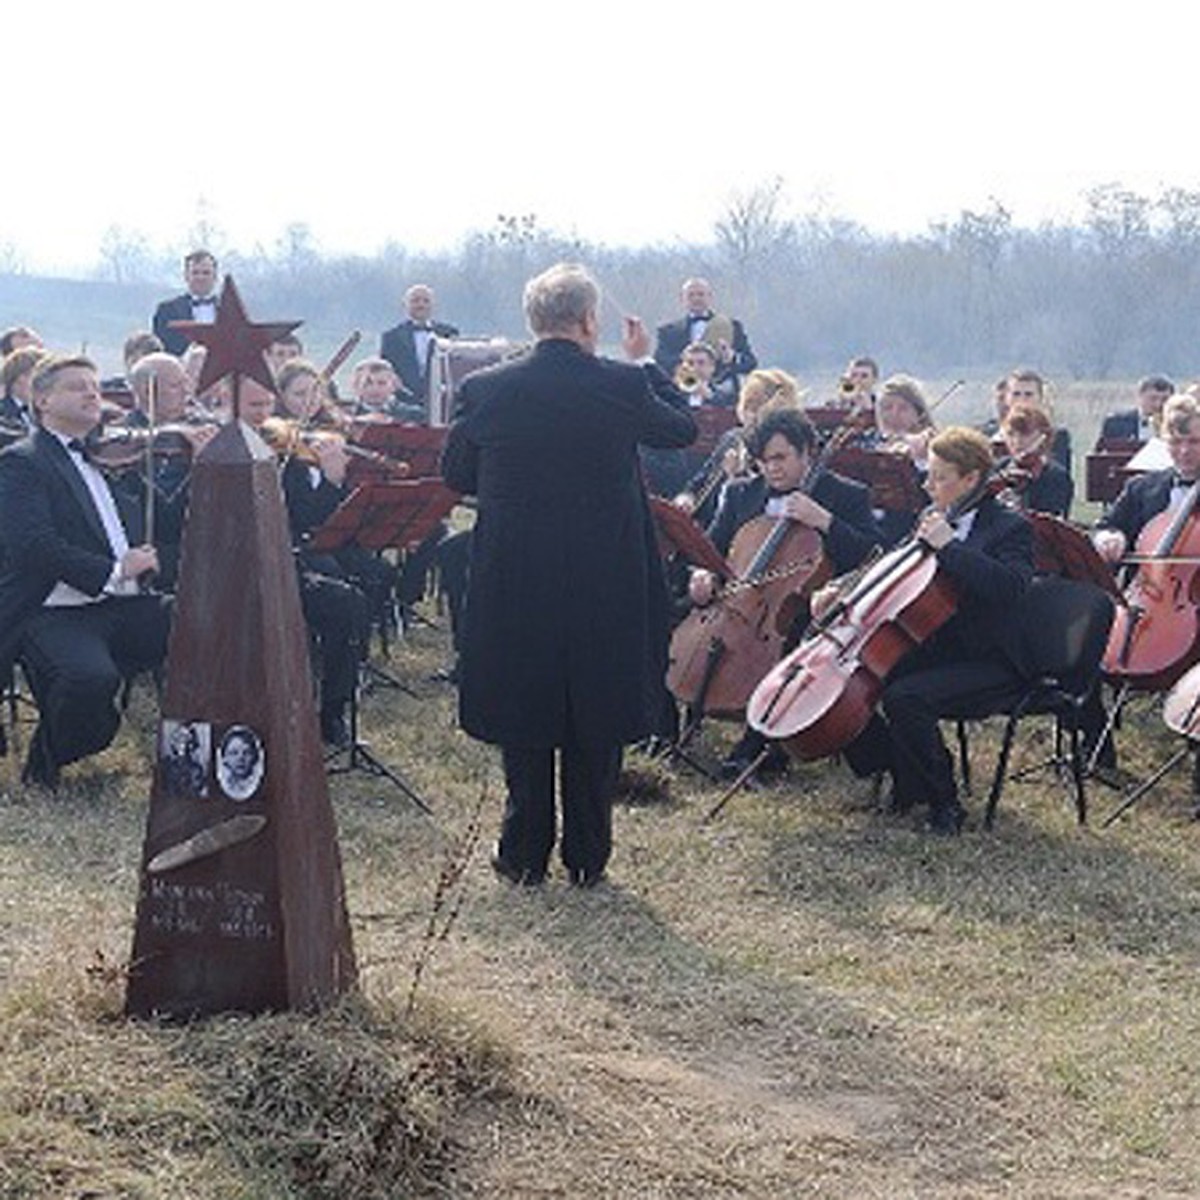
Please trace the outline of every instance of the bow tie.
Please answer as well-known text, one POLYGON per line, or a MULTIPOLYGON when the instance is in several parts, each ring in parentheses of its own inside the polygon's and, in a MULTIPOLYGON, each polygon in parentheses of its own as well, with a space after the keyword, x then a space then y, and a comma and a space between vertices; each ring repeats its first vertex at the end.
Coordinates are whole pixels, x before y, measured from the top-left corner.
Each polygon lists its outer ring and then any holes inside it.
POLYGON ((1197 481, 1184 479, 1178 472, 1172 474, 1171 479, 1171 485, 1172 489, 1177 488, 1191 488, 1197 481))
POLYGON ((201 298, 195 297, 190 297, 191 303, 193 307, 204 306, 215 306, 216 302, 216 298, 211 296, 201 298))
POLYGON ((419 331, 431 331, 431 324, 413 322, 412 327, 414 332, 419 331))
POLYGON ((695 313, 689 314, 689 320, 692 324, 698 321, 707 321, 711 319, 713 314, 710 310, 700 313, 695 313))

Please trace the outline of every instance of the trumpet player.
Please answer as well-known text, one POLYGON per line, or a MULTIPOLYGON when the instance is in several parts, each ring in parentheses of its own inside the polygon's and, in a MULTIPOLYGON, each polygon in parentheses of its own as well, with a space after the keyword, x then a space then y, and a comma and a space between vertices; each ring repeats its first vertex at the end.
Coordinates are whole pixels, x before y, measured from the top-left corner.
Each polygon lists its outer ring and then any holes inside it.
POLYGON ((717 353, 708 342, 698 341, 687 346, 675 374, 675 383, 689 398, 690 406, 714 405, 727 408, 733 407, 737 398, 737 390, 733 376, 717 377, 719 364, 717 353))

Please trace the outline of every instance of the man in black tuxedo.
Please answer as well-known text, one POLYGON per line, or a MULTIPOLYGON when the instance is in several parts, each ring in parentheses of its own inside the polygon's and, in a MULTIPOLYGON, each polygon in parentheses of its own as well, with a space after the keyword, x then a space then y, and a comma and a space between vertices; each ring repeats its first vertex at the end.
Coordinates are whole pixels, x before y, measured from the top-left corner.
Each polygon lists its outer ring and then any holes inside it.
POLYGON ((0 382, 3 386, 3 395, 0 399, 0 421, 5 433, 22 431, 31 432, 35 425, 32 407, 32 378, 35 367, 46 354, 40 346, 29 345, 13 350, 5 356, 0 367, 0 382))
MULTIPOLYGON (((694 342, 705 340, 709 322, 713 316, 713 288, 707 280, 699 278, 685 280, 681 290, 686 313, 680 320, 659 326, 654 359, 667 374, 673 375, 686 348, 694 342)), ((733 318, 731 340, 714 345, 719 360, 714 382, 733 381, 735 393, 740 378, 756 368, 757 362, 741 322, 733 318)))
MULTIPOLYGON (((138 594, 138 579, 159 566, 153 546, 135 545, 104 477, 86 458, 83 440, 100 422, 100 394, 95 366, 86 358, 46 358, 33 373, 33 399, 40 428, 0 453, 0 535, 4 551, 0 582, 0 664, 6 669, 19 659, 31 682, 40 716, 23 775, 25 781, 56 787, 61 766, 106 748, 117 731, 120 717, 114 702, 122 679, 163 662, 170 614, 164 597, 138 594)), ((130 529, 135 527, 135 514, 127 514, 130 529)))
POLYGON ((1104 419, 1099 437, 1099 443, 1118 441, 1135 441, 1143 444, 1153 437, 1165 405, 1176 390, 1172 381, 1162 376, 1148 376, 1139 381, 1137 392, 1137 407, 1108 414, 1104 419))
POLYGON ((427 411, 426 401, 429 365, 433 351, 434 338, 450 338, 458 336, 459 330, 454 326, 433 320, 434 293, 429 286, 416 283, 405 292, 407 319, 382 334, 380 356, 391 364, 401 383, 396 395, 398 401, 427 411))
MULTIPOLYGON (((509 797, 492 865, 499 874, 524 884, 542 883, 555 840, 555 757, 558 750, 563 829, 561 855, 572 883, 586 887, 600 880, 611 851, 611 804, 624 746, 655 730, 666 660, 668 598, 647 501, 637 470, 638 445, 685 446, 697 433, 684 397, 656 367, 617 363, 597 356, 599 288, 582 268, 561 263, 526 284, 523 308, 537 344, 528 356, 471 374, 461 386, 461 413, 450 428, 441 468, 448 485, 479 500, 462 630, 460 720, 468 734, 501 747, 509 797)), ((627 318, 623 344, 630 358, 647 357, 651 339, 639 320, 627 318)))
POLYGON ((184 259, 184 276, 188 292, 160 303, 155 310, 152 320, 152 329, 168 353, 178 356, 183 354, 189 343, 186 335, 171 327, 171 322, 179 320, 213 323, 216 319, 217 299, 215 292, 217 281, 217 261, 209 251, 201 249, 190 252, 184 259))

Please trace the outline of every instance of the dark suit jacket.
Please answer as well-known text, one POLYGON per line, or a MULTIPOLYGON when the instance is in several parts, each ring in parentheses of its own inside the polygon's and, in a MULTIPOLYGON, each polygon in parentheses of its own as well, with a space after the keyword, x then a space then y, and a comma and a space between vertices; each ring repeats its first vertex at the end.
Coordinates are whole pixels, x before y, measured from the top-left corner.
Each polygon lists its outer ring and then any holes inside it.
POLYGON ((1133 477, 1128 481, 1112 507, 1099 523, 1097 527, 1119 530, 1125 535, 1128 549, 1133 548, 1140 533, 1149 520, 1165 510, 1169 504, 1174 474, 1172 468, 1133 477))
POLYGON ((1110 414, 1105 416, 1099 436, 1099 441, 1143 441, 1139 409, 1134 408, 1110 414))
MULTIPOLYGON (((654 359, 667 374, 673 374, 690 340, 691 317, 686 316, 677 321, 659 326, 654 359)), ((715 379, 719 381, 747 374, 758 366, 757 360, 751 348, 743 326, 739 320, 733 319, 733 360, 727 364, 718 364, 715 379)))
MULTIPOLYGON (((881 536, 871 509, 868 487, 823 470, 818 476, 811 493, 813 499, 831 512, 833 520, 828 532, 822 535, 826 551, 833 564, 835 573, 841 574, 858 566, 873 548, 881 544, 881 536)), ((715 518, 707 533, 722 555, 727 554, 736 532, 752 518, 762 515, 771 493, 764 478, 756 476, 749 479, 735 481, 725 489, 715 518)))
POLYGON ((11 394, 5 393, 0 399, 0 422, 14 430, 19 429, 28 429, 24 413, 20 404, 11 394))
POLYGON ((188 338, 180 331, 170 328, 170 322, 178 320, 192 320, 192 307, 191 298, 188 292, 159 303, 155 311, 152 320, 152 329, 162 342, 166 352, 177 356, 183 354, 190 343, 188 338))
POLYGON ((937 552, 939 566, 956 585, 958 596, 957 612, 925 646, 931 652, 920 657, 925 666, 931 661, 959 662, 986 659, 999 654, 1022 673, 1026 671, 1018 625, 1013 613, 1033 577, 1033 549, 1032 528, 1026 518, 1003 507, 990 496, 980 504, 966 540, 953 541, 937 552))
MULTIPOLYGON (((423 364, 418 364, 415 345, 414 322, 407 320, 384 332, 381 339, 380 355, 390 363, 411 396, 400 396, 406 401, 414 399, 418 403, 424 404, 429 359, 423 364)), ((459 330, 451 325, 435 321, 430 324, 435 337, 448 338, 458 336, 459 330)), ((430 340, 430 353, 433 348, 430 340)))
MULTIPOLYGON (((20 640, 24 621, 36 612, 57 583, 64 582, 91 596, 100 596, 115 564, 102 522, 86 486, 65 449, 53 435, 41 429, 0 453, 0 536, 4 550, 0 581, 0 662, 10 662, 20 640)), ((140 540, 138 517, 114 494, 132 545, 140 540)))
POLYGON ((637 465, 638 444, 666 447, 689 445, 697 431, 681 394, 670 389, 671 403, 656 397, 650 379, 659 372, 599 358, 566 339, 543 339, 526 357, 471 374, 462 384, 460 414, 450 429, 442 460, 442 475, 451 487, 479 498, 462 632, 460 716, 465 731, 483 740, 513 747, 560 747, 569 733, 588 746, 605 747, 637 740, 656 728, 666 663, 668 604, 662 566, 637 465))

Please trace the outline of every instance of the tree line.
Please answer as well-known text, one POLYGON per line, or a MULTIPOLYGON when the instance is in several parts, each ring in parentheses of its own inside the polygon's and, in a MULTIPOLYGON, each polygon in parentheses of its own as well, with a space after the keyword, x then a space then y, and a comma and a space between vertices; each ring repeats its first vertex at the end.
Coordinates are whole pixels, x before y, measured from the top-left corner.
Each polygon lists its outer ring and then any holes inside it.
MULTIPOLYGON (((1173 186, 1148 196, 1111 182, 1086 191, 1082 219, 1020 228, 999 199, 914 235, 880 235, 837 216, 789 214, 780 181, 773 179, 731 200, 706 243, 629 248, 597 245, 544 228, 535 214, 500 215, 492 228, 470 234, 452 251, 418 253, 396 240, 371 255, 324 254, 306 224, 289 225, 272 246, 247 253, 223 248, 221 231, 207 218, 189 232, 189 246, 207 244, 236 278, 255 316, 303 318, 319 342, 337 339, 338 332, 360 327, 371 336, 399 319, 402 289, 419 280, 435 287, 439 314, 470 334, 524 337, 519 298, 524 281, 539 269, 565 258, 584 262, 595 272, 614 302, 604 316, 614 336, 618 309, 640 313, 651 325, 679 315, 678 285, 687 275, 705 275, 715 284, 719 309, 743 319, 761 361, 805 371, 837 364, 854 353, 876 353, 888 368, 935 375, 969 366, 1028 364, 1064 378, 1106 379, 1158 371, 1188 378, 1194 371, 1194 300, 1200 267, 1200 193, 1173 186)), ((148 300, 178 287, 181 248, 156 249, 143 234, 113 226, 101 240, 90 292, 108 321, 130 329, 148 320, 148 300)), ((22 274, 18 252, 0 247, 0 321, 39 320, 34 305, 42 282, 22 274)))

